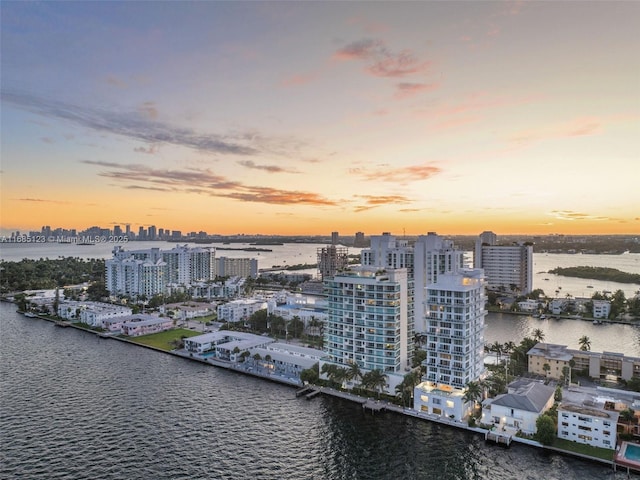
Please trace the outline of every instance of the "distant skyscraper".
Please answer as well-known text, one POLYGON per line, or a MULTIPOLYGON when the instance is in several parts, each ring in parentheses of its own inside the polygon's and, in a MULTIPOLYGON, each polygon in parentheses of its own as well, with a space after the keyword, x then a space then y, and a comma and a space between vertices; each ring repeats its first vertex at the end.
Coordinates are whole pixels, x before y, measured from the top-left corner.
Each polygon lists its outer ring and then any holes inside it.
POLYGON ((118 236, 116 237, 122 236, 122 233, 123 235, 122 229, 120 225, 115 225, 113 231, 114 236, 118 236))
POLYGON ((356 232, 355 237, 354 243, 354 247, 359 248, 365 247, 367 245, 366 243, 365 236, 363 232, 356 232))
POLYGON ((331 235, 331 244, 334 245, 338 245, 339 241, 339 232, 332 232, 331 235))
POLYGON ((333 245, 317 249, 317 255, 318 269, 321 279, 323 280, 334 275, 339 271, 347 267, 348 265, 348 249, 345 247, 340 247, 333 245))
POLYGON ((156 226, 154 225, 152 225, 148 227, 148 239, 151 240, 156 240, 157 238, 157 233, 156 226))
POLYGON ((497 235, 488 231, 482 233, 476 241, 474 255, 474 268, 484 268, 488 288, 521 294, 530 293, 533 289, 533 245, 527 244, 497 245, 497 235))

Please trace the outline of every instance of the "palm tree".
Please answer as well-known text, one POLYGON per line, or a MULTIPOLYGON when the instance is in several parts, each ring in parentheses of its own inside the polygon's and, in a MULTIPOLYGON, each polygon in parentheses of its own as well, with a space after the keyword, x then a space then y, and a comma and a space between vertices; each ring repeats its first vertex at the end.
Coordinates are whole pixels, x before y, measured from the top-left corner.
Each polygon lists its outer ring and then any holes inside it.
POLYGON ((583 351, 590 351, 591 347, 591 343, 589 337, 585 335, 583 335, 579 340, 580 350, 583 351))
POLYGON ((539 328, 533 330, 532 335, 533 339, 537 342, 543 342, 545 338, 545 336, 544 332, 540 329, 539 328))
POLYGON ((270 365, 269 370, 270 368, 270 371, 273 366, 271 362, 272 358, 270 354, 266 354, 268 355, 265 355, 265 361, 270 365))
POLYGON ((471 381, 466 384, 465 392, 463 396, 463 402, 468 403, 473 401, 473 412, 475 413, 476 404, 478 399, 482 398, 483 390, 482 386, 477 382, 471 381))
POLYGON ((490 347, 490 351, 495 352, 496 354, 496 361, 499 365, 503 351, 503 346, 500 342, 496 341, 490 347))
POLYGON ((383 373, 380 369, 376 369, 366 373, 363 377, 362 385, 368 388, 377 392, 378 398, 383 388, 387 386, 387 375, 383 373))
POLYGON ((415 370, 405 375, 402 382, 395 387, 396 394, 400 396, 402 400, 402 405, 406 406, 413 397, 413 391, 415 386, 420 382, 421 376, 419 371, 415 370))
POLYGON ((361 380, 363 375, 361 370, 357 362, 353 361, 350 365, 347 371, 346 378, 346 380, 355 382, 356 383, 360 380, 361 380))
POLYGON ((330 375, 330 379, 338 384, 342 387, 344 382, 346 381, 348 373, 349 372, 346 368, 336 367, 335 371, 331 374, 330 375))
POLYGON ((503 353, 507 355, 509 355, 515 350, 516 346, 514 342, 513 341, 509 341, 503 344, 503 353))

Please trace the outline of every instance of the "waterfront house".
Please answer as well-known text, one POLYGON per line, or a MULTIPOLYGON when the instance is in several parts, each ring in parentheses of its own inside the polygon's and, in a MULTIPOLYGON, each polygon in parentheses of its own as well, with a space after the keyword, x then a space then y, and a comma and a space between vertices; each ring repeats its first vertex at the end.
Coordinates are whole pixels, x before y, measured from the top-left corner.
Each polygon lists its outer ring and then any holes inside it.
POLYGON ((193 355, 198 355, 211 356, 222 360, 237 361, 240 353, 244 351, 250 351, 256 348, 265 347, 269 344, 276 341, 269 337, 247 333, 223 330, 196 336, 184 339, 184 350, 193 355))
POLYGON ((539 382, 527 380, 518 380, 508 385, 508 393, 500 395, 494 398, 485 400, 483 404, 482 423, 495 425, 497 429, 514 434, 520 431, 525 434, 536 434, 536 421, 540 415, 551 408, 554 403, 554 388, 539 382))
POLYGON ((65 300, 59 303, 57 315, 62 318, 68 320, 81 322, 94 327, 104 328, 104 321, 113 318, 123 317, 131 315, 132 311, 130 307, 99 302, 82 302, 65 300))
POLYGON ((121 323, 121 330, 124 335, 131 336, 138 336, 156 333, 174 328, 173 320, 167 317, 149 316, 142 316, 133 315, 132 318, 121 323))
POLYGON ((608 318, 611 311, 611 302, 607 300, 593 300, 593 316, 595 319, 604 318, 608 318))
POLYGON ((616 440, 617 436, 616 427, 619 417, 619 412, 605 409, 602 404, 580 405, 563 402, 558 408, 558 429, 557 436, 560 438, 601 448, 614 449, 616 445, 616 440))

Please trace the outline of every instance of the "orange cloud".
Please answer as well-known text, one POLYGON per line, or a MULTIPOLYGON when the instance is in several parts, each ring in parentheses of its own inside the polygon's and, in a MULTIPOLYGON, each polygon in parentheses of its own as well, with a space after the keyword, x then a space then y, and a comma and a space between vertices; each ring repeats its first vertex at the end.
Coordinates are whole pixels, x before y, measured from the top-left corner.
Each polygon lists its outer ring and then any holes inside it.
POLYGON ((410 203, 410 199, 404 196, 400 195, 372 196, 374 195, 356 195, 355 197, 365 199, 365 205, 361 205, 354 208, 354 212, 360 212, 368 210, 375 208, 379 206, 391 204, 403 204, 410 203))
POLYGON ((376 170, 366 169, 351 169, 350 173, 358 175, 366 180, 404 183, 414 181, 425 180, 442 172, 440 168, 430 164, 422 164, 420 165, 413 165, 404 167, 387 169, 381 168, 376 170))

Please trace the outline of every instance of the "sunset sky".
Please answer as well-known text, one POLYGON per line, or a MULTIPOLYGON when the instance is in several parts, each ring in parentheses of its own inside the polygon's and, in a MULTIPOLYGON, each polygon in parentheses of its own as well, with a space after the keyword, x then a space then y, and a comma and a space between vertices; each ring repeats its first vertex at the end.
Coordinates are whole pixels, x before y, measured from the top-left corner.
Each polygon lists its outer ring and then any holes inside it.
POLYGON ((226 234, 254 234, 403 233, 478 234, 486 229, 499 233, 640 233, 640 2, 38 2, 1 2, 1 226, 2 234, 51 227, 73 228, 154 225, 160 228, 226 234))

